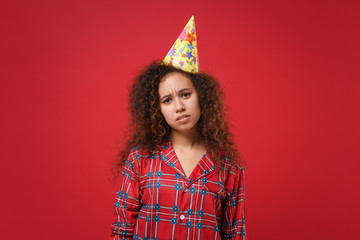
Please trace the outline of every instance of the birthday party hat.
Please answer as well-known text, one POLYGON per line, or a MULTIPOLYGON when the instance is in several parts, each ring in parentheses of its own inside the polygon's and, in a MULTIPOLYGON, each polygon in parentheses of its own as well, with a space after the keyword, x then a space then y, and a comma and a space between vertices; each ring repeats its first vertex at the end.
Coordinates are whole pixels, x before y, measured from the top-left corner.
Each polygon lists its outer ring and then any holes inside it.
POLYGON ((178 37, 163 61, 164 64, 173 66, 173 67, 192 73, 198 73, 198 56, 197 41, 195 27, 195 23, 194 16, 192 16, 183 30, 178 37))

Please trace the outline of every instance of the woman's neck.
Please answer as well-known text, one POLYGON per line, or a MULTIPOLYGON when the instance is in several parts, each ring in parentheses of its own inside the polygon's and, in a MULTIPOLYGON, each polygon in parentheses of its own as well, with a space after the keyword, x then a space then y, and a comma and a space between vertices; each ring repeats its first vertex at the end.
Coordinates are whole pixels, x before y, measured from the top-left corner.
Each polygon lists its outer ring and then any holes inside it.
POLYGON ((177 132, 179 131, 172 130, 171 135, 171 140, 173 145, 180 146, 183 148, 192 148, 203 144, 203 143, 200 132, 196 129, 193 129, 193 131, 185 132, 187 133, 181 132, 177 132))

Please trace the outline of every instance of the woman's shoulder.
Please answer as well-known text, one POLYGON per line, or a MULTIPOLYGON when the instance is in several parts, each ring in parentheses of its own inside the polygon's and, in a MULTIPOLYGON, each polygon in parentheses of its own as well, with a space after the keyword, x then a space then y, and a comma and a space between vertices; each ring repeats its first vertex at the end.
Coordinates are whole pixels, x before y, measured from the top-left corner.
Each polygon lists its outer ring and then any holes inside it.
POLYGON ((234 186, 236 186, 241 183, 240 182, 244 175, 244 166, 240 165, 242 164, 230 157, 223 156, 221 169, 219 172, 219 176, 223 179, 223 183, 228 193, 230 194, 233 192, 234 186))
POLYGON ((241 170, 242 166, 241 162, 238 160, 234 154, 228 155, 226 155, 224 151, 219 155, 221 156, 220 158, 221 168, 227 170, 232 170, 230 169, 237 170, 241 170))
POLYGON ((155 156, 160 155, 163 150, 167 149, 168 145, 168 141, 166 140, 164 140, 159 143, 153 144, 140 144, 130 149, 129 158, 131 158, 137 160, 138 160, 155 156))
POLYGON ((238 177, 244 171, 244 167, 242 163, 232 155, 230 156, 223 154, 220 159, 220 163, 219 170, 224 177, 224 178, 229 180, 238 177))

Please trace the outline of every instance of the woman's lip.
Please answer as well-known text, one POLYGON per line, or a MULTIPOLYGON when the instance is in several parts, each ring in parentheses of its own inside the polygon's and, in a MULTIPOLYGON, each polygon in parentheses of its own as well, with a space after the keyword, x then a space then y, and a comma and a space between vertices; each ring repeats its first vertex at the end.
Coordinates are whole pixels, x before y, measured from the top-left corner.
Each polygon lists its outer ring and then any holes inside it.
POLYGON ((182 118, 189 117, 189 115, 185 114, 180 115, 179 118, 178 116, 176 120, 178 120, 182 118))
POLYGON ((176 119, 176 121, 181 121, 179 122, 184 121, 185 121, 191 116, 187 115, 183 115, 185 116, 181 116, 176 119))

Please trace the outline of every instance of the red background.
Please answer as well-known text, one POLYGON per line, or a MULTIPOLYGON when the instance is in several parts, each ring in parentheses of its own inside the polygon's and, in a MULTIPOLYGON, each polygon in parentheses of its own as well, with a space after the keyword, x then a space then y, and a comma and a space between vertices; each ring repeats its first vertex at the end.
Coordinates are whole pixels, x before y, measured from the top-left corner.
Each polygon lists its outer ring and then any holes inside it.
POLYGON ((1 199, 1 239, 107 239, 113 217, 113 204, 116 191, 110 180, 110 163, 125 131, 127 95, 132 76, 150 61, 163 58, 191 16, 195 15, 199 50, 200 68, 215 75, 224 88, 234 134, 240 150, 248 165, 246 176, 246 214, 248 239, 358 239, 359 219, 359 145, 360 141, 359 86, 360 72, 359 1, 271 1, 263 0, 241 1, 155 1, 80 0, 33 1, 2 1, 0 5, 1 47, 1 199))

